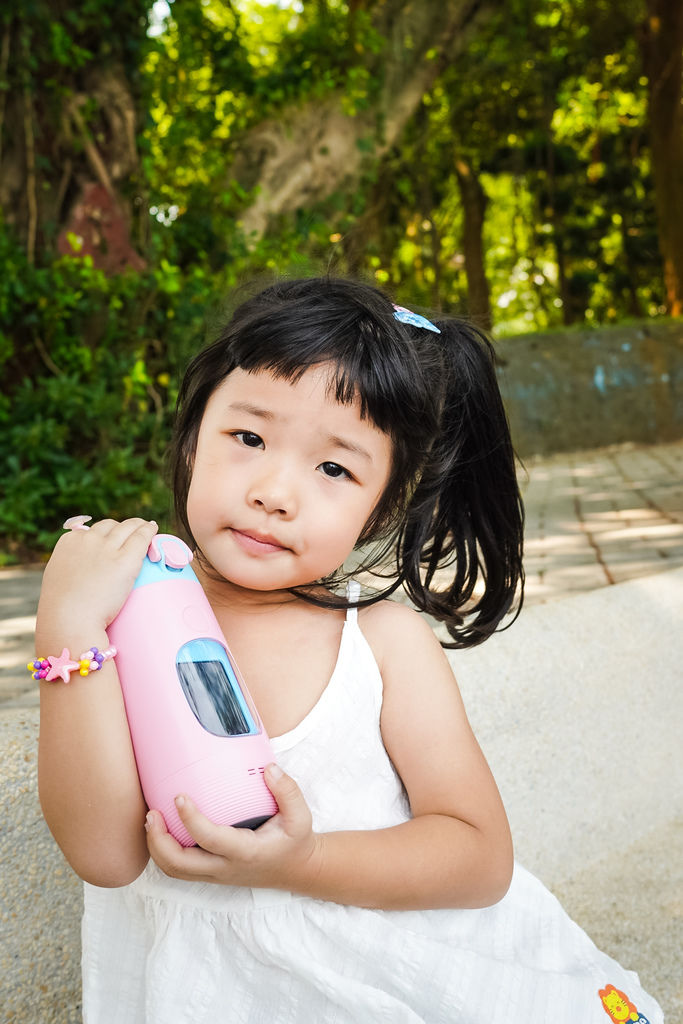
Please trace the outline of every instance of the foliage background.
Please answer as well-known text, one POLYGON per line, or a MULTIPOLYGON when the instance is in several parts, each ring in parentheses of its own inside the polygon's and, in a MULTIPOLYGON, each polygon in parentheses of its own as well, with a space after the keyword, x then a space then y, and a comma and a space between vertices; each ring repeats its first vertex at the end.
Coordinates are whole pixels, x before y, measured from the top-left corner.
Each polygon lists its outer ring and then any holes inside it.
MULTIPOLYGON (((451 0, 413 5, 402 0, 177 0, 173 2, 28 0, 0 16, 0 374, 0 535, 5 562, 50 549, 65 516, 85 509, 94 516, 142 514, 170 524, 164 461, 180 375, 187 360, 229 309, 232 294, 253 277, 276 273, 353 273, 385 286, 405 305, 469 314, 499 335, 615 323, 681 312, 664 277, 652 157, 652 78, 643 55, 643 39, 659 0, 451 0), (116 267, 110 262, 115 243, 76 216, 91 188, 103 188, 119 233, 116 267), (351 135, 347 174, 329 171, 341 130, 351 135), (412 108, 399 116, 398 81, 415 84, 412 108), (298 177, 306 178, 301 193, 286 189, 298 177)), ((680 65, 681 41, 671 40, 680 65)))

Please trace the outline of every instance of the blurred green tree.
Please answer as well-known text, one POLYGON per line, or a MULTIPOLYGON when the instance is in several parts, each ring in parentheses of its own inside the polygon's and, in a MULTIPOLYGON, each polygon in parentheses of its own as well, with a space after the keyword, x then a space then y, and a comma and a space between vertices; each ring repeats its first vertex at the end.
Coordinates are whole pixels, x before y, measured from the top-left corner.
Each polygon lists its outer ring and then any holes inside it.
POLYGON ((0 411, 0 477, 8 484, 0 508, 0 535, 48 546, 61 512, 70 512, 85 487, 95 513, 166 515, 163 465, 178 376, 233 285, 264 271, 318 272, 325 267, 373 278, 408 304, 466 313, 500 333, 654 314, 680 310, 681 209, 680 22, 679 0, 423 0, 155 0, 26 1, 0 14, 0 411))

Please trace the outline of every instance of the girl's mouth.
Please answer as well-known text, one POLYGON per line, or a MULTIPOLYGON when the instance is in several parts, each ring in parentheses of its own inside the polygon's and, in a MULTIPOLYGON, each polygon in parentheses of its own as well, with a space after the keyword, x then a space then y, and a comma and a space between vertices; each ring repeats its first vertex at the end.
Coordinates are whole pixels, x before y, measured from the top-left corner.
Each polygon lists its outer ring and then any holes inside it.
POLYGON ((260 534, 254 531, 246 531, 235 528, 230 528, 230 532, 240 546, 248 553, 259 555, 265 555, 273 553, 280 553, 289 549, 275 538, 270 535, 264 534, 260 534))

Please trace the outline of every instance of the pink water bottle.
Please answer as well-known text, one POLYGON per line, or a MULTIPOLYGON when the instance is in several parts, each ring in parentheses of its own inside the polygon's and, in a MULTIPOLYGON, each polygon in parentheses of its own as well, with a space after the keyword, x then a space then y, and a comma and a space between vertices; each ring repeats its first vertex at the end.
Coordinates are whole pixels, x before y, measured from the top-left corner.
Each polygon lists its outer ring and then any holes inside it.
POLYGON ((187 793, 206 816, 218 824, 255 828, 277 812, 276 802, 263 780, 264 767, 275 759, 267 736, 202 587, 190 565, 193 553, 179 538, 163 533, 153 540, 131 594, 107 632, 118 653, 116 661, 142 789, 148 806, 162 812, 169 832, 185 847, 195 844, 177 814, 173 798, 180 792, 187 793))

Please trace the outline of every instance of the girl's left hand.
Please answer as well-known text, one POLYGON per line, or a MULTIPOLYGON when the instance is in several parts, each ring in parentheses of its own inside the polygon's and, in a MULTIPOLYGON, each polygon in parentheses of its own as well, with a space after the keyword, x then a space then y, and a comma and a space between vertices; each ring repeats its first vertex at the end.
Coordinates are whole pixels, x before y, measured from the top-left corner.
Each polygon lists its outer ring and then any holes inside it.
POLYGON ((320 856, 319 838, 312 830, 311 813, 297 784, 273 763, 266 768, 264 776, 279 808, 278 813, 255 831, 213 824, 186 795, 176 799, 179 817, 200 848, 194 847, 184 848, 168 833, 162 815, 152 809, 147 816, 147 845, 152 858, 165 874, 179 879, 231 885, 282 889, 305 892, 308 887, 307 883, 318 875, 320 856))

